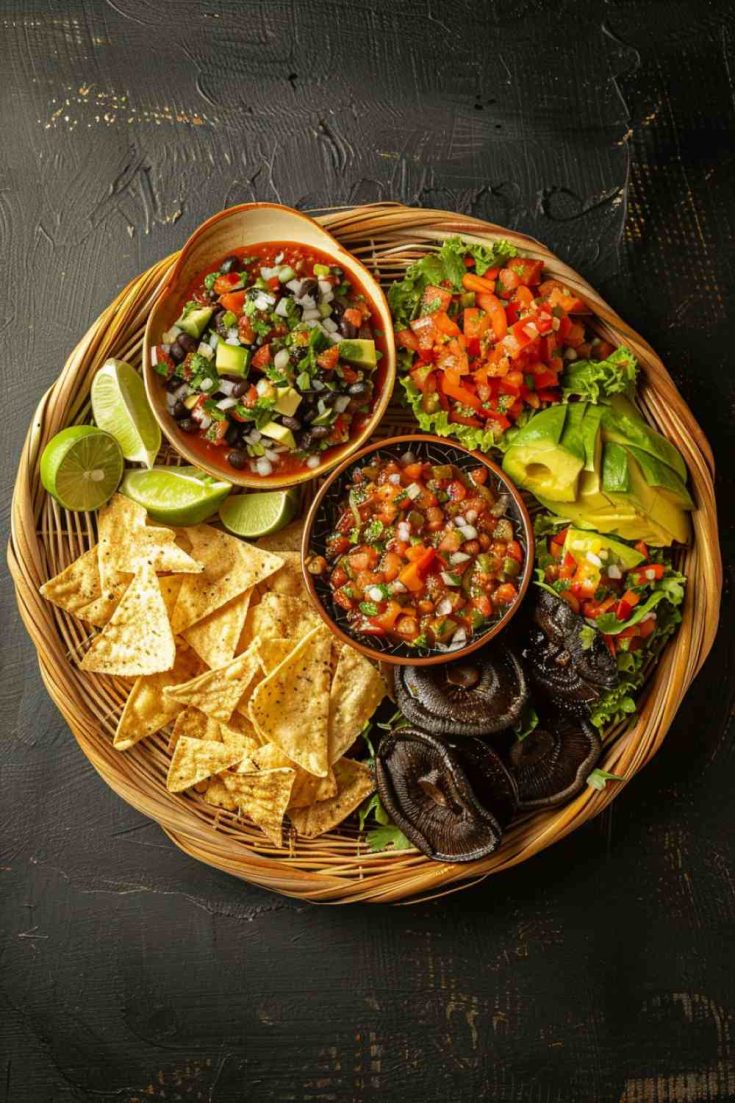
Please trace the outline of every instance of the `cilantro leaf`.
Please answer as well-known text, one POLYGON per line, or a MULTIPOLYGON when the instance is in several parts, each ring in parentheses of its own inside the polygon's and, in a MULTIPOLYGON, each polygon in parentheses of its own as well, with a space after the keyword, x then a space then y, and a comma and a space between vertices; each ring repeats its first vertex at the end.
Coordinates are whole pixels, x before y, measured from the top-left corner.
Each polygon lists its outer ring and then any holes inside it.
POLYGON ((604 789, 608 780, 625 781, 625 777, 603 770, 605 769, 595 768, 588 776, 586 780, 588 786, 596 790, 600 790, 604 789))
POLYGON ((583 650, 588 650, 592 648, 596 637, 596 629, 589 625, 584 625, 579 634, 580 643, 583 650))
POLYGON ((398 827, 392 824, 388 824, 369 830, 366 835, 366 841, 369 850, 374 853, 390 850, 400 851, 412 848, 412 844, 398 827))

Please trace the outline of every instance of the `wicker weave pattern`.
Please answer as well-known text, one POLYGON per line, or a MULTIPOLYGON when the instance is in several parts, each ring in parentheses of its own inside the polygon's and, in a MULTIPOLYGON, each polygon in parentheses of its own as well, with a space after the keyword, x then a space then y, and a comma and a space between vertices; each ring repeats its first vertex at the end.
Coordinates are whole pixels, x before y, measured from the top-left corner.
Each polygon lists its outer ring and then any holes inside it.
MULTIPOLYGON (((12 508, 12 533, 8 556, 22 618, 37 649, 43 681, 87 757, 112 789, 140 812, 158 821, 170 838, 187 853, 229 873, 281 893, 320 902, 392 902, 447 893, 527 859, 600 812, 623 787, 619 782, 598 792, 588 789, 567 806, 520 820, 508 832, 499 853, 466 866, 434 863, 413 851, 370 855, 354 829, 347 828, 315 840, 292 840, 290 850, 276 850, 256 828, 189 795, 175 796, 165 790, 167 734, 160 734, 122 754, 112 749, 112 737, 127 690, 125 682, 81 673, 71 660, 89 635, 83 625, 39 597, 38 588, 94 542, 94 516, 64 512, 42 489, 37 465, 46 441, 62 428, 89 417, 89 386, 106 357, 115 356, 138 365, 145 319, 175 255, 166 258, 132 282, 91 326, 38 406, 20 460, 12 508)), ((383 204, 327 212, 319 220, 387 284, 430 247, 455 234, 480 241, 505 236, 588 300, 596 312, 598 333, 614 343, 631 346, 643 368, 639 396, 647 418, 678 446, 687 464, 698 509, 693 516, 694 542, 678 561, 689 581, 681 625, 651 677, 637 719, 608 734, 602 767, 630 780, 658 751, 682 699, 714 642, 722 583, 713 482, 713 459, 706 439, 656 354, 577 274, 536 241, 479 220, 446 212, 383 204)), ((381 436, 413 428, 409 415, 394 401, 381 427, 381 436)), ((166 453, 161 462, 176 460, 166 453)))

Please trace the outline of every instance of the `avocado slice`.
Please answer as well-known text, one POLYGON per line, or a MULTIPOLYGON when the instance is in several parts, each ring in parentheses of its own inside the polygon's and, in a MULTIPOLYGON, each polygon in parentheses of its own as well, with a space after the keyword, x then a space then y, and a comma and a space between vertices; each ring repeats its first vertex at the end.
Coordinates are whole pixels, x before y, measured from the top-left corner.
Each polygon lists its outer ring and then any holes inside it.
POLYGON ((687 478, 687 470, 683 458, 675 447, 664 437, 649 426, 642 418, 634 403, 620 393, 606 400, 602 421, 604 439, 625 445, 632 445, 641 449, 673 469, 684 483, 687 478))
POLYGON ((289 386, 279 386, 276 388, 277 394, 275 408, 281 415, 292 417, 295 413, 302 400, 301 394, 293 388, 289 386))
POLYGON ((584 465, 584 449, 575 427, 570 430, 569 447, 564 444, 565 425, 570 407, 560 405, 550 407, 533 417, 518 433, 504 458, 503 469, 514 481, 532 492, 538 497, 542 495, 558 502, 574 502, 577 495, 579 474, 584 465))
POLYGON ((585 450, 585 462, 584 471, 590 471, 599 470, 601 463, 602 439, 600 426, 604 408, 598 405, 585 404, 585 411, 580 430, 585 450))
POLYGON ((194 338, 199 338, 211 319, 214 308, 208 307, 200 307, 186 313, 182 313, 181 317, 176 321, 175 325, 194 338))
POLYGON ((673 534, 639 511, 630 508, 630 504, 623 501, 615 503, 601 495, 606 504, 595 509, 590 508, 590 503, 560 503, 539 497, 540 503, 546 508, 566 520, 583 529, 591 529, 604 534, 610 533, 623 539, 643 541, 652 546, 669 546, 674 540, 673 534))
POLYGON ((341 340, 338 346, 340 357, 349 363, 373 370, 377 364, 376 346, 374 340, 364 339, 341 340))
POLYGON ((296 450, 296 443, 293 434, 290 429, 274 421, 270 421, 260 428, 261 434, 270 438, 280 444, 286 445, 291 450, 296 450))
POLYGON ((613 442, 609 442, 604 445, 602 457, 602 490, 608 492, 627 493, 630 489, 630 478, 628 466, 628 451, 621 445, 613 442))
POLYGON ((235 346, 220 340, 216 348, 215 366, 219 374, 233 374, 247 376, 251 354, 250 349, 242 346, 235 346))
POLYGON ((587 404, 583 402, 575 402, 569 404, 561 441, 561 446, 580 458, 584 463, 586 459, 586 453, 585 444, 582 432, 582 427, 585 417, 587 404))
POLYGON ((536 414, 518 431, 513 440, 512 447, 518 444, 529 444, 538 440, 549 441, 557 445, 561 440, 570 407, 564 404, 550 406, 536 414))
POLYGON ((672 468, 647 452, 632 445, 627 449, 639 465, 646 481, 649 485, 657 488, 666 496, 670 498, 683 509, 688 510, 694 509, 694 503, 685 484, 672 468))
POLYGON ((564 544, 564 549, 577 557, 581 554, 589 552, 599 556, 601 551, 607 551, 609 556, 616 560, 626 569, 633 568, 644 561, 645 557, 629 545, 600 534, 570 527, 567 531, 564 544))

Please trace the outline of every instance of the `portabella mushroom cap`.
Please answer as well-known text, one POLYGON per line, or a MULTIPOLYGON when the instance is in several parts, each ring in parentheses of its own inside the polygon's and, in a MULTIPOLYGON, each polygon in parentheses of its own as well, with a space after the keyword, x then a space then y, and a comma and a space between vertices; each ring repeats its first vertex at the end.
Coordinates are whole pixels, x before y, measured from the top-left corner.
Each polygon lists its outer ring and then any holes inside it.
POLYGON ((595 633, 589 646, 583 646, 581 633, 586 623, 562 599, 546 591, 541 591, 533 611, 533 623, 529 632, 529 642, 523 654, 535 687, 549 697, 554 705, 576 715, 585 716, 606 690, 616 686, 618 679, 617 665, 599 634, 595 633))
POLYGON ((376 757, 376 776, 379 795, 385 809, 393 821, 422 853, 433 859, 452 862, 469 861, 487 856, 500 846, 503 828, 514 813, 517 801, 514 782, 499 756, 487 745, 476 739, 463 740, 461 744, 450 745, 433 734, 403 727, 382 738, 376 757))
POLYGON ((462 660, 439 665, 399 667, 395 677, 395 691, 397 704, 408 721, 425 731, 448 736, 485 736, 507 729, 517 722, 528 699, 527 682, 523 668, 515 653, 502 644, 492 644, 462 660))
POLYGON ((520 811, 531 811, 554 806, 570 799, 583 789, 587 778, 600 757, 602 746, 598 733, 588 720, 558 713, 547 717, 527 736, 512 745, 509 754, 510 766, 517 786, 520 811))

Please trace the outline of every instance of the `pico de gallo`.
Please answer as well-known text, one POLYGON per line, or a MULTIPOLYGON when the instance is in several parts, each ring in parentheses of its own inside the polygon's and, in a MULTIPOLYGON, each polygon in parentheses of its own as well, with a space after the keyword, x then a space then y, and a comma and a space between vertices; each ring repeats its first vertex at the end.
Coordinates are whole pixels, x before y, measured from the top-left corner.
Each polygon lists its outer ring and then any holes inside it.
POLYGON ((326 542, 325 557, 314 557, 308 569, 327 578, 333 601, 345 614, 352 631, 365 637, 384 637, 419 648, 451 650, 461 647, 503 615, 517 599, 526 554, 508 510, 512 501, 502 486, 492 487, 488 468, 481 465, 465 471, 451 463, 435 464, 418 459, 410 452, 397 459, 378 454, 368 457, 354 470, 335 525, 326 542))
POLYGON ((438 253, 426 256, 409 268, 405 278, 392 286, 388 297, 393 311, 404 389, 423 429, 457 437, 470 447, 485 448, 497 443, 523 415, 561 400, 561 373, 575 359, 603 360, 614 351, 612 344, 590 335, 584 323, 587 304, 557 279, 544 278, 543 262, 520 256, 508 242, 500 241, 492 247, 464 243, 458 238, 447 240, 438 253))
POLYGON ((570 605, 573 611, 584 618, 590 631, 599 631, 612 656, 637 652, 644 648, 663 627, 669 628, 671 609, 681 603, 685 579, 664 558, 660 549, 650 549, 643 541, 631 546, 598 534, 569 527, 537 541, 538 580, 570 605))
POLYGON ((319 250, 290 243, 265 243, 238 250, 198 276, 189 289, 178 318, 153 351, 153 365, 166 386, 168 410, 179 432, 187 434, 206 458, 226 469, 247 470, 262 476, 319 466, 324 452, 349 440, 368 418, 380 383, 381 335, 373 308, 360 286, 319 250))

